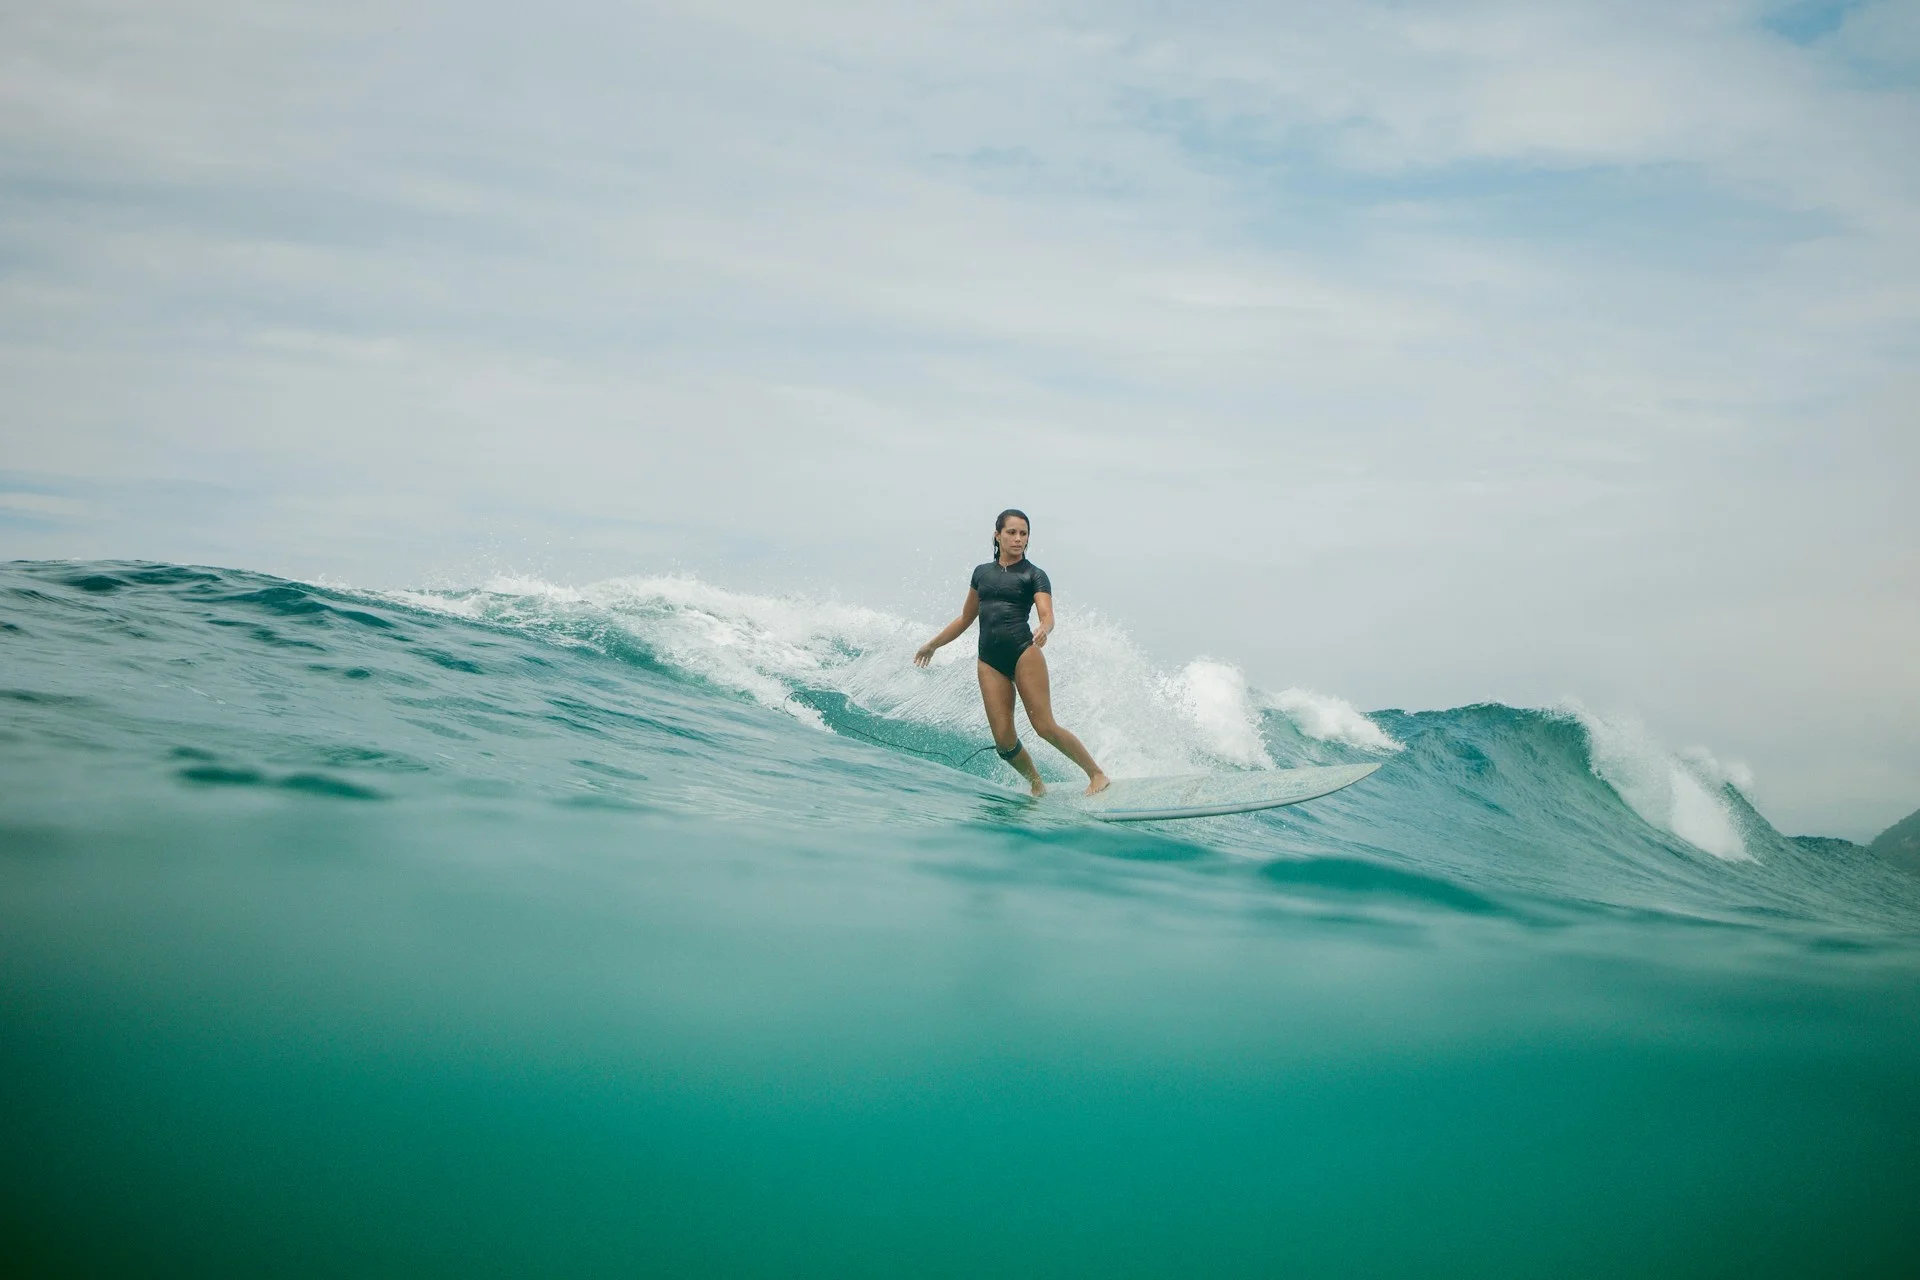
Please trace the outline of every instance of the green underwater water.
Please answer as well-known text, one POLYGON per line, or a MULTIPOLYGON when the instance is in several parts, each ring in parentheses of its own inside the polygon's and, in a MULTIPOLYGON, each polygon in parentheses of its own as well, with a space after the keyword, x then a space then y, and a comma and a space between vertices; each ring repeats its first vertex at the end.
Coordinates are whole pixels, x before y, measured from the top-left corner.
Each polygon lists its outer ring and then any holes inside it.
MULTIPOLYGON (((1742 856, 1713 856, 1641 815, 1595 772, 1590 731, 1565 716, 1496 706, 1371 718, 1402 747, 1367 783, 1290 811, 1121 829, 1023 801, 995 782, 992 756, 949 767, 979 740, 940 705, 891 702, 861 672, 892 670, 887 622, 807 623, 833 641, 759 668, 773 697, 719 663, 748 641, 719 603, 654 592, 620 605, 510 595, 380 598, 229 571, 128 564, 17 564, 0 573, 0 1236, 22 1274, 523 1275, 1904 1275, 1914 1270, 1920 1180, 1920 883, 1845 847, 1796 845, 1729 793, 1742 856)), ((1365 756, 1267 713, 1260 726, 1273 763, 1325 763, 1365 756)))

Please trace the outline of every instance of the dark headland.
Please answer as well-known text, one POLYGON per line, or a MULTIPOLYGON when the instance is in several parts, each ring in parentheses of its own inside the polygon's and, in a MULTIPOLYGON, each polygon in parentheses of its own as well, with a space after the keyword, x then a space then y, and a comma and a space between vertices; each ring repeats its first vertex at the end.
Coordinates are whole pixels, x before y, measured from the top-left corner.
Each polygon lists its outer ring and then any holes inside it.
POLYGON ((1908 870, 1920 873, 1920 809, 1881 833, 1869 844, 1870 850, 1881 857, 1908 870))

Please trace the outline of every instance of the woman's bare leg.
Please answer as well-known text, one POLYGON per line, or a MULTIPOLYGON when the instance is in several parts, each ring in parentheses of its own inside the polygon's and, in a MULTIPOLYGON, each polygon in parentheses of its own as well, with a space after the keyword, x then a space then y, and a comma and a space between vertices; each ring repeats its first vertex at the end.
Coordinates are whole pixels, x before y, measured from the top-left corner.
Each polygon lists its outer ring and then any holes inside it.
POLYGON ((1029 720, 1036 732, 1085 771, 1090 779, 1085 794, 1092 795, 1106 788, 1110 781, 1077 737, 1054 720, 1051 707, 1049 672, 1042 651, 1037 647, 1028 647, 1021 655, 1016 664, 1015 682, 1029 720))
MULTIPOLYGON (((1018 742, 1014 725, 1015 685, 1008 678, 986 663, 977 661, 977 674, 985 709, 996 748, 1004 751, 1018 742)), ((1045 788, 1036 766, 1024 747, 1008 762, 1028 781, 1033 796, 1043 795, 1045 788)))

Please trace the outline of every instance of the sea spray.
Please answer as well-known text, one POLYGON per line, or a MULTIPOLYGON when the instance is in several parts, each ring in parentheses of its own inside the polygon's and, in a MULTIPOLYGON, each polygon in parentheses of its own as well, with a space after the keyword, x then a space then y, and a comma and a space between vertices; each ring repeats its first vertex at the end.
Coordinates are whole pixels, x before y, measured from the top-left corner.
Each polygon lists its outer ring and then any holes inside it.
POLYGON ((1373 752, 1397 752, 1404 748, 1345 699, 1301 688, 1290 688, 1268 697, 1268 705, 1288 716, 1302 734, 1321 741, 1342 743, 1373 752))

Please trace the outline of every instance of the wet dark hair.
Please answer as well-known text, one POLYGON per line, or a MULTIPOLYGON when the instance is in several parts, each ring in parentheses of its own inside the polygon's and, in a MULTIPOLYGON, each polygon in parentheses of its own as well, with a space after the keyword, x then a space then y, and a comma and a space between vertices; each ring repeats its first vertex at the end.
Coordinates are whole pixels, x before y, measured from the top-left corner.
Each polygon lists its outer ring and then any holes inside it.
MULTIPOLYGON (((1031 527, 1031 522, 1028 516, 1022 510, 1009 508, 1003 511, 996 517, 995 526, 996 535, 1003 529, 1007 519, 1016 517, 1020 519, 1027 525, 1030 533, 1031 527)), ((997 536, 993 542, 994 555, 997 561, 1000 554, 1000 545, 997 536)))

